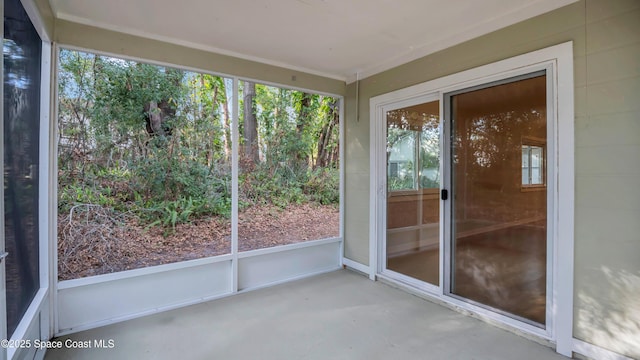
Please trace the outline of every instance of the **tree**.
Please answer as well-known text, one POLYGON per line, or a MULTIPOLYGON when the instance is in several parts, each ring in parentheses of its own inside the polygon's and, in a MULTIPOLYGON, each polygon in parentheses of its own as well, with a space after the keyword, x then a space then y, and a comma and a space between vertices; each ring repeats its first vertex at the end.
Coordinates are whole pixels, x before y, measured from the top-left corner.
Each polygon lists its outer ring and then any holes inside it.
MULTIPOLYGON (((230 185, 231 131, 230 100, 233 96, 229 79, 63 49, 60 54, 60 135, 60 177, 61 210, 78 202, 116 205, 123 211, 144 209, 145 217, 153 209, 166 208, 168 202, 188 204, 190 199, 216 213, 228 213, 230 206, 230 185)), ((247 193, 270 193, 268 202, 278 202, 277 197, 290 199, 278 203, 316 201, 312 194, 314 188, 337 189, 338 138, 338 106, 335 99, 309 93, 242 81, 240 101, 240 162, 245 174, 257 174, 247 181, 247 193)), ((322 198, 333 199, 338 198, 332 194, 322 198)))
POLYGON ((256 92, 256 87, 255 83, 249 82, 244 82, 243 92, 244 94, 244 113, 243 134, 244 142, 243 153, 246 159, 251 159, 255 165, 260 162, 258 144, 258 129, 256 115, 256 106, 255 102, 256 92))
POLYGON ((324 113, 324 119, 321 128, 317 146, 317 152, 315 168, 322 167, 335 166, 339 158, 339 133, 337 130, 339 127, 339 111, 337 101, 337 99, 328 97, 322 100, 324 103, 322 109, 324 113))
POLYGON ((93 93, 96 65, 96 55, 61 50, 60 55, 60 70, 58 78, 58 83, 60 98, 58 109, 59 118, 58 125, 59 140, 58 138, 60 160, 59 165, 66 174, 64 181, 72 182, 77 176, 84 177, 85 162, 90 158, 92 137, 90 131, 90 116, 89 111, 94 101, 93 93))
POLYGON ((297 93, 298 103, 298 116, 296 126, 296 142, 293 148, 295 158, 298 162, 297 166, 304 166, 309 164, 309 148, 305 138, 305 133, 312 119, 312 105, 313 95, 305 92, 301 93, 297 93))

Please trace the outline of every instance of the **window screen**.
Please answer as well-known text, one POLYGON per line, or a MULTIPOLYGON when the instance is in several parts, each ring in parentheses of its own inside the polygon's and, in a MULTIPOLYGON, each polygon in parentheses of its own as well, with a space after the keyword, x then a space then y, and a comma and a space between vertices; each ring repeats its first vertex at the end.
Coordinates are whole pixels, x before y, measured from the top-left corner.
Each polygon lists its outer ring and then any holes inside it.
POLYGON ((10 254, 6 259, 7 330, 9 337, 13 334, 20 320, 26 311, 39 287, 38 200, 38 171, 39 137, 41 41, 19 0, 4 0, 4 7, 4 147, 4 197, 5 219, 5 250, 10 254))

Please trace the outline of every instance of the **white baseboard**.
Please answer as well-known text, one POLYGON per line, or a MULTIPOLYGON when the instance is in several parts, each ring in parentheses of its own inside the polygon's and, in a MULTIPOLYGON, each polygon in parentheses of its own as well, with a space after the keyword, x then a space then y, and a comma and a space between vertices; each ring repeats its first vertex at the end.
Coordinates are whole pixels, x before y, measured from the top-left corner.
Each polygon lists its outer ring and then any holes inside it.
POLYGON ((342 258, 343 265, 363 273, 368 276, 370 272, 370 270, 369 266, 360 263, 346 258, 342 258))
POLYGON ((583 355, 589 358, 600 360, 633 360, 633 359, 617 353, 587 342, 574 338, 573 341, 573 352, 583 355))

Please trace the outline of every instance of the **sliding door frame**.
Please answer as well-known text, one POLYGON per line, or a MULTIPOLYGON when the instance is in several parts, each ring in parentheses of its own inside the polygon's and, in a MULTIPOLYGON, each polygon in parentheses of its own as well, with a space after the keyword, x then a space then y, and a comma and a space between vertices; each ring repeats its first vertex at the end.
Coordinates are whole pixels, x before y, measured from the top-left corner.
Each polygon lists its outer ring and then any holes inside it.
MULTIPOLYGON (((382 106, 380 109, 383 121, 382 122, 383 129, 378 134, 377 142, 386 146, 381 146, 372 147, 372 151, 376 151, 376 157, 380 166, 377 167, 378 174, 378 178, 384 178, 384 184, 381 188, 386 203, 379 207, 378 217, 376 221, 380 238, 378 242, 378 257, 377 262, 380 266, 379 274, 426 292, 434 294, 441 294, 441 287, 411 277, 389 269, 387 267, 387 210, 386 199, 388 199, 386 155, 386 147, 387 128, 386 116, 387 112, 430 102, 439 101, 441 96, 438 92, 432 92, 401 100, 391 102, 382 106)), ((440 147, 442 150, 443 138, 443 131, 442 119, 440 116, 439 121, 439 139, 440 147)), ((443 212, 440 209, 439 222, 439 239, 442 239, 443 212)), ((441 160, 439 162, 439 183, 442 184, 443 164, 441 160)), ((442 274, 442 251, 439 251, 439 263, 440 269, 439 273, 442 274)), ((442 209, 443 201, 439 200, 439 208, 442 209)), ((439 284, 442 284, 442 276, 439 274, 439 284)), ((440 159, 442 159, 442 151, 440 151, 440 159)), ((441 249, 441 240, 438 247, 441 249)))
MULTIPOLYGON (((370 278, 387 280, 429 297, 434 297, 455 307, 464 309, 488 321, 501 324, 511 329, 556 345, 556 351, 566 356, 571 356, 572 348, 573 313, 574 177, 574 125, 573 42, 567 42, 440 78, 371 98, 370 103, 370 203, 370 278), (547 292, 547 321, 545 330, 535 326, 455 298, 449 295, 445 278, 451 274, 445 267, 451 265, 447 260, 450 250, 446 244, 450 224, 443 224, 444 215, 449 209, 448 199, 441 208, 440 249, 440 285, 436 291, 427 291, 423 288, 390 277, 386 271, 385 245, 386 221, 386 156, 382 156, 386 147, 386 131, 385 110, 409 100, 436 94, 440 102, 441 137, 450 136, 450 126, 444 116, 444 95, 456 91, 532 73, 546 69, 547 82, 548 170, 548 219, 547 292)), ((450 168, 440 172, 444 189, 450 189, 450 168)), ((441 168, 450 162, 448 151, 441 151, 441 168)), ((440 144, 446 148, 449 142, 440 144)))
MULTIPOLYGON (((452 160, 453 146, 453 123, 451 111, 451 97, 458 95, 495 86, 508 84, 538 76, 544 75, 546 83, 546 149, 547 159, 545 168, 546 200, 546 280, 545 322, 541 328, 544 332, 538 334, 544 337, 551 337, 549 330, 553 328, 553 315, 552 311, 554 302, 553 291, 553 269, 557 267, 557 261, 554 245, 556 241, 556 216, 557 202, 555 198, 557 173, 556 168, 557 153, 556 149, 557 135, 555 130, 557 119, 554 98, 554 67, 552 63, 542 63, 506 73, 504 77, 498 75, 495 80, 487 81, 483 78, 467 83, 457 85, 442 92, 443 102, 443 118, 447 125, 444 130, 443 153, 445 157, 444 185, 449 191, 451 200, 455 197, 452 160)), ((530 320, 517 320, 518 316, 499 309, 493 309, 489 306, 465 298, 452 292, 455 261, 455 251, 454 247, 455 235, 453 228, 454 206, 453 201, 445 201, 443 209, 444 215, 444 238, 442 242, 444 255, 444 286, 443 293, 454 302, 473 307, 476 311, 483 312, 488 311, 505 316, 504 321, 508 323, 515 321, 522 326, 532 326, 531 332, 538 333, 540 328, 530 320)))

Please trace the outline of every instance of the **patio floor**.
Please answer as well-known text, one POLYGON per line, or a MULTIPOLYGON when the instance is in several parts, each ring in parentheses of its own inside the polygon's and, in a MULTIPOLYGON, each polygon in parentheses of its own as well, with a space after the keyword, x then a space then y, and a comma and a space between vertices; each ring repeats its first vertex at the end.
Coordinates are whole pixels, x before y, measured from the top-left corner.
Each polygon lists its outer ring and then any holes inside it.
POLYGON ((111 325, 62 337, 56 340, 92 341, 98 339, 113 340, 113 349, 52 349, 47 352, 45 359, 335 359, 534 359, 566 359, 549 348, 379 282, 373 282, 358 274, 347 270, 341 270, 309 278, 111 325))

